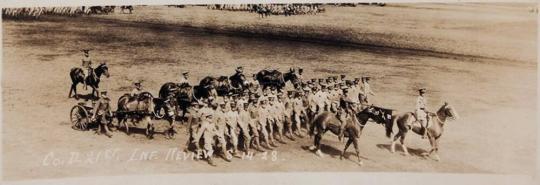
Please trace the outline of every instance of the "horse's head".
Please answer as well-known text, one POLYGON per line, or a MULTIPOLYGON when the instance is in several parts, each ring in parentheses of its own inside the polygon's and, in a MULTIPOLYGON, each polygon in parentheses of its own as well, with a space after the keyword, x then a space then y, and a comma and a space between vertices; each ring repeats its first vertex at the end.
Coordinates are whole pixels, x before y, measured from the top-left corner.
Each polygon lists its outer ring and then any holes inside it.
POLYGON ((296 84, 300 83, 300 79, 298 75, 297 75, 293 69, 290 70, 290 71, 284 74, 283 79, 284 77, 284 82, 291 81, 292 84, 296 84))
POLYGON ((373 120, 378 123, 386 123, 390 118, 391 120, 391 113, 390 113, 385 109, 371 105, 362 110, 359 114, 363 114, 367 115, 367 117, 373 120))
POLYGON ((449 118, 455 120, 459 119, 459 115, 456 110, 453 106, 446 102, 445 102, 442 107, 437 111, 438 115, 441 115, 447 118, 449 118))
POLYGON ((97 67, 96 66, 95 72, 98 77, 100 77, 102 74, 105 75, 108 79, 110 75, 109 73, 107 64, 104 62, 102 63, 97 67))

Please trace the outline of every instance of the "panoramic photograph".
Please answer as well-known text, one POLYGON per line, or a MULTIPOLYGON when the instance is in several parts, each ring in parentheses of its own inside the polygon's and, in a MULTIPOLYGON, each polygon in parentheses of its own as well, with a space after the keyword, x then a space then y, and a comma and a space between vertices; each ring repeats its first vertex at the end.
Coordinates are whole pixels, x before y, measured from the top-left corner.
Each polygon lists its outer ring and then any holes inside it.
POLYGON ((210 4, 118 5, 58 7, 2 7, 2 181, 18 181, 105 176, 206 173, 333 172, 387 172, 517 175, 534 176, 537 172, 537 34, 538 8, 536 3, 373 3, 210 4))

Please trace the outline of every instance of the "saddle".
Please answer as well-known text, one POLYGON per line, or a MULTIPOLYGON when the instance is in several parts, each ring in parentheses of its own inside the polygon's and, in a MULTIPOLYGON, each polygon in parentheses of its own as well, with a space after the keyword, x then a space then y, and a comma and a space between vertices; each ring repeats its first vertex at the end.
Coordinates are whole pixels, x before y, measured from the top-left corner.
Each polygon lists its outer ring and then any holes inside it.
MULTIPOLYGON (((427 112, 426 115, 426 128, 429 128, 431 125, 431 118, 432 116, 436 116, 436 114, 431 112, 427 112)), ((411 112, 411 113, 415 119, 415 120, 412 124, 419 126, 421 126, 420 123, 421 122, 417 119, 417 115, 413 112, 411 112)), ((408 125, 411 127, 414 125, 408 125)))

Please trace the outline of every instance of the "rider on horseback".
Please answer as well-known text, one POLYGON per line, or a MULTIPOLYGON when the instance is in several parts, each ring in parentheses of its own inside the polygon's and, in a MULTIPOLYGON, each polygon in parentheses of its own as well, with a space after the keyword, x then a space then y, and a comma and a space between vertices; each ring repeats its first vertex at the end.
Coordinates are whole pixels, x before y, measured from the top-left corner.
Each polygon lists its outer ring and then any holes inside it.
MULTIPOLYGON (((338 118, 347 118, 355 108, 356 107, 354 102, 352 98, 350 97, 349 96, 348 89, 343 89, 343 95, 340 100, 340 106, 338 109, 338 114, 339 114, 343 115, 338 118)), ((338 137, 340 141, 341 141, 344 136, 344 132, 346 125, 346 121, 344 120, 340 120, 341 123, 340 128, 340 133, 338 137)))
POLYGON ((140 104, 140 95, 142 92, 142 88, 141 81, 137 81, 133 83, 134 85, 134 87, 130 94, 131 95, 130 100, 131 101, 137 101, 137 110, 140 104))
POLYGON ((189 79, 188 81, 189 76, 189 72, 184 72, 180 78, 180 80, 178 84, 180 84, 177 86, 182 87, 190 86, 189 83, 189 79))
POLYGON ((89 55, 89 49, 84 49, 82 50, 84 54, 82 60, 82 66, 84 70, 85 68, 87 72, 85 74, 83 70, 84 78, 83 82, 84 86, 85 91, 87 88, 86 80, 89 75, 93 72, 92 68, 91 64, 92 65, 91 59, 89 55))
POLYGON ((422 138, 424 139, 427 135, 427 130, 429 119, 427 108, 427 99, 425 98, 426 88, 422 88, 418 90, 419 92, 419 96, 417 97, 415 113, 416 118, 419 122, 421 126, 423 131, 422 138))

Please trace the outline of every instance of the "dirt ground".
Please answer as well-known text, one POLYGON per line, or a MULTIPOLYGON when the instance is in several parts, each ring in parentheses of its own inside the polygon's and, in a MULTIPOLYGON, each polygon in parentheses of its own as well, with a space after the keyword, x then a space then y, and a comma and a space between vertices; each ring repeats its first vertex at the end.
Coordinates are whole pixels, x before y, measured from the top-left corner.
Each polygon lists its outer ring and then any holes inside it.
MULTIPOLYGON (((529 48, 536 45, 535 18, 528 13, 526 8, 510 8, 493 18, 500 21, 527 20, 485 28, 481 26, 467 27, 468 32, 460 34, 444 26, 461 25, 459 21, 439 22, 440 31, 436 33, 422 27, 412 28, 418 36, 444 34, 446 29, 453 33, 438 41, 437 45, 453 48, 470 47, 462 38, 469 37, 468 33, 486 36, 477 42, 479 53, 496 52, 501 59, 455 56, 438 57, 382 48, 357 48, 253 37, 237 37, 186 30, 180 27, 176 29, 162 29, 150 20, 141 19, 131 20, 135 17, 148 16, 174 27, 169 17, 151 16, 157 7, 136 7, 134 15, 120 14, 106 16, 70 18, 50 18, 37 21, 3 21, 2 108, 3 180, 23 180, 49 178, 135 174, 211 172, 300 172, 323 171, 432 172, 519 174, 532 175, 536 169, 537 92, 536 48, 522 50, 520 61, 503 59, 514 56, 513 50, 504 48, 529 48), (112 139, 96 135, 91 131, 83 132, 70 129, 69 111, 78 101, 67 98, 70 82, 68 74, 71 68, 80 65, 82 48, 92 48, 91 54, 95 62, 108 62, 111 76, 102 82, 104 88, 108 89, 115 108, 117 97, 129 91, 132 81, 142 79, 144 88, 155 94, 162 83, 178 80, 181 71, 191 71, 193 83, 207 75, 231 75, 237 65, 243 65, 248 75, 266 67, 284 70, 294 66, 304 68, 306 78, 345 74, 350 78, 368 75, 373 77, 372 87, 377 94, 372 101, 377 105, 404 111, 412 111, 417 87, 428 87, 430 109, 435 110, 446 101, 458 109, 461 119, 446 124, 440 151, 440 162, 418 156, 430 146, 417 135, 408 135, 407 142, 412 156, 403 156, 400 149, 393 155, 388 150, 389 139, 384 136, 384 127, 371 123, 363 130, 360 149, 365 165, 357 166, 351 159, 339 161, 339 151, 345 146, 329 133, 323 139, 325 157, 320 158, 303 148, 313 142, 307 138, 282 144, 272 153, 257 153, 252 160, 236 158, 230 163, 217 159, 217 168, 200 161, 167 157, 169 150, 183 149, 186 138, 184 125, 178 125, 180 135, 174 140, 168 140, 158 134, 154 140, 148 140, 141 134, 128 135, 116 131, 112 139), (514 40, 508 30, 518 35, 514 40), (492 51, 485 44, 497 49, 492 51)), ((389 17, 398 22, 401 15, 389 13, 399 9, 410 13, 420 18, 425 9, 442 7, 449 12, 440 15, 440 20, 449 14, 475 11, 468 6, 410 5, 389 8, 343 8, 346 16, 335 8, 323 15, 292 17, 288 24, 302 24, 321 17, 328 17, 346 22, 351 13, 372 12, 389 15, 368 17, 373 21, 364 26, 371 30, 392 28, 385 21, 389 17)), ((202 7, 190 7, 183 9, 162 8, 166 14, 178 11, 191 11, 195 17, 226 14, 232 23, 240 17, 256 21, 256 15, 242 12, 226 12, 207 10, 202 7)), ((418 20, 417 25, 436 25, 428 20, 418 20)), ((159 132, 165 128, 166 122, 156 121, 159 132)), ((267 20, 271 24, 287 18, 275 17, 267 20)), ((495 5, 476 6, 489 10, 495 5)), ((186 16, 185 20, 199 21, 186 16)), ((87 93, 79 86, 80 93, 87 93)), ((406 40, 407 34, 403 33, 402 38, 406 40)))

